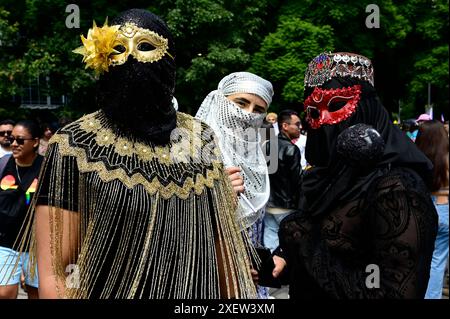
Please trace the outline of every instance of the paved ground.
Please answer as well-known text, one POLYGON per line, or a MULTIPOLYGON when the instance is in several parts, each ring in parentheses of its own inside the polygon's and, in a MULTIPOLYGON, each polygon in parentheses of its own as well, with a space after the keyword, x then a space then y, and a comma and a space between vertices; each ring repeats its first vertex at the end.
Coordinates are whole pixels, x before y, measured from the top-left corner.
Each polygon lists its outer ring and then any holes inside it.
POLYGON ((449 279, 448 272, 447 274, 444 281, 443 294, 442 299, 449 299, 449 279))
MULTIPOLYGON (((271 288, 269 290, 270 299, 289 299, 288 290, 289 286, 283 286, 283 287, 279 289, 271 288)), ((442 299, 449 299, 449 278, 447 275, 444 284, 442 299)))
MULTIPOLYGON (((283 286, 282 288, 278 289, 276 289, 270 288, 269 291, 270 294, 273 299, 289 299, 288 292, 288 286, 283 286)), ((26 292, 21 288, 20 287, 19 292, 18 299, 28 299, 26 292)))
MULTIPOLYGON (((283 286, 283 287, 279 289, 271 288, 269 289, 269 293, 272 298, 269 299, 289 299, 288 290, 288 286, 283 286)), ((449 278, 450 277, 446 276, 446 280, 444 284, 443 294, 442 299, 449 299, 449 290, 448 286, 449 282, 448 283, 449 278)), ((20 288, 19 292, 18 299, 27 299, 27 295, 24 290, 20 288)))
POLYGON ((19 292, 17 300, 18 299, 28 299, 28 297, 25 291, 21 288, 19 288, 19 292))
POLYGON ((283 287, 278 289, 274 288, 269 288, 269 291, 270 299, 289 299, 289 297, 288 293, 289 287, 287 286, 281 286, 283 287))

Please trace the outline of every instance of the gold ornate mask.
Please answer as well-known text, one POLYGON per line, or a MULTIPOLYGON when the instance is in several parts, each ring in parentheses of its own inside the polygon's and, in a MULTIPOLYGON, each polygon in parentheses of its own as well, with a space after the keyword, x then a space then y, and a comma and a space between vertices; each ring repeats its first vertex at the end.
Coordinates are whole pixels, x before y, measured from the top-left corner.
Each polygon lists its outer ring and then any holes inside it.
POLYGON ((156 33, 150 30, 138 27, 136 24, 128 22, 119 29, 117 37, 113 47, 115 52, 111 53, 109 57, 111 65, 120 65, 126 62, 126 61, 131 54, 140 62, 146 63, 149 62, 151 63, 159 60, 166 54, 173 59, 173 58, 168 51, 168 40, 156 33))
POLYGON ((120 65, 125 63, 131 54, 140 62, 146 63, 148 62, 152 63, 160 60, 166 54, 174 59, 172 55, 168 52, 168 40, 153 31, 138 27, 135 23, 128 22, 121 26, 117 25, 113 26, 108 26, 107 19, 102 28, 98 28, 94 20, 93 27, 89 30, 87 38, 80 36, 84 45, 76 49, 72 52, 83 55, 83 60, 86 64, 86 68, 93 68, 98 75, 108 70, 110 65, 120 65))

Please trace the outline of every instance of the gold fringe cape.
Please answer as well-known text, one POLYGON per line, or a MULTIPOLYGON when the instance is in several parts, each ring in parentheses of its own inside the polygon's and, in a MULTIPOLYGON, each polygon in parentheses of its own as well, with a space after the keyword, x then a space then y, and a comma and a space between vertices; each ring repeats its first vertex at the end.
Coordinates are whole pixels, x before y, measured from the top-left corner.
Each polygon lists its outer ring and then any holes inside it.
POLYGON ((214 135, 207 125, 183 113, 177 112, 177 129, 171 134, 171 142, 165 147, 147 144, 121 134, 101 110, 87 115, 63 128, 50 140, 49 147, 39 178, 39 185, 24 225, 24 234, 18 250, 30 252, 30 270, 36 265, 35 248, 34 210, 37 205, 49 205, 50 247, 54 274, 68 282, 63 297, 68 298, 224 298, 219 282, 219 253, 223 256, 221 264, 227 276, 225 282, 228 296, 239 298, 257 298, 257 293, 250 274, 250 257, 256 255, 245 232, 241 232, 235 214, 237 202, 227 174, 224 169, 214 135), (69 262, 63 263, 62 239, 75 243, 69 262), (67 214, 78 214, 75 225, 67 227, 67 214), (76 270, 67 278, 67 270, 76 270))

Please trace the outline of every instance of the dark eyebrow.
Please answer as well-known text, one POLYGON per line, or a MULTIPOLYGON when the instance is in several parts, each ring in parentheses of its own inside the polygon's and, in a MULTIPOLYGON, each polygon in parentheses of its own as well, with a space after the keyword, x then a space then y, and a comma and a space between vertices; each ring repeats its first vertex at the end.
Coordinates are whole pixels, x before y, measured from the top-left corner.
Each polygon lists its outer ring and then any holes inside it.
MULTIPOLYGON (((250 104, 252 103, 248 100, 242 97, 237 97, 233 100, 238 101, 248 104, 250 104)), ((260 105, 255 104, 255 109, 257 109, 263 113, 266 111, 266 108, 260 105)))
POLYGON ((255 105, 255 109, 257 109, 263 112, 263 113, 266 112, 266 108, 262 106, 258 105, 255 105))
POLYGON ((248 104, 250 104, 250 101, 246 99, 241 97, 237 97, 237 98, 234 99, 237 100, 238 100, 248 104))

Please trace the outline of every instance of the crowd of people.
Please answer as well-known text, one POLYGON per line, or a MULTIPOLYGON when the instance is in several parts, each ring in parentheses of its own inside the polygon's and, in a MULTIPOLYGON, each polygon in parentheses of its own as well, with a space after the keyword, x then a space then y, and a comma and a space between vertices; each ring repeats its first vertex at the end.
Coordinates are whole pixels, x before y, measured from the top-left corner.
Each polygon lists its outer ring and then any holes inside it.
POLYGON ((83 55, 83 62, 98 75, 97 96, 98 110, 59 128, 30 120, 0 122, 0 298, 16 298, 21 284, 31 298, 206 298, 270 298, 270 287, 288 286, 290 299, 362 299, 369 298, 416 299, 441 299, 448 260, 448 235, 449 135, 443 123, 423 115, 402 130, 393 124, 376 91, 373 63, 364 56, 347 52, 323 53, 311 59, 306 71, 303 108, 268 113, 275 92, 270 81, 250 72, 234 72, 223 77, 215 90, 206 95, 195 116, 179 112, 175 95, 175 52, 173 38, 165 22, 151 12, 133 9, 121 13, 107 25, 92 28, 76 53, 83 55), (108 49, 107 54, 100 54, 95 45, 108 49))

